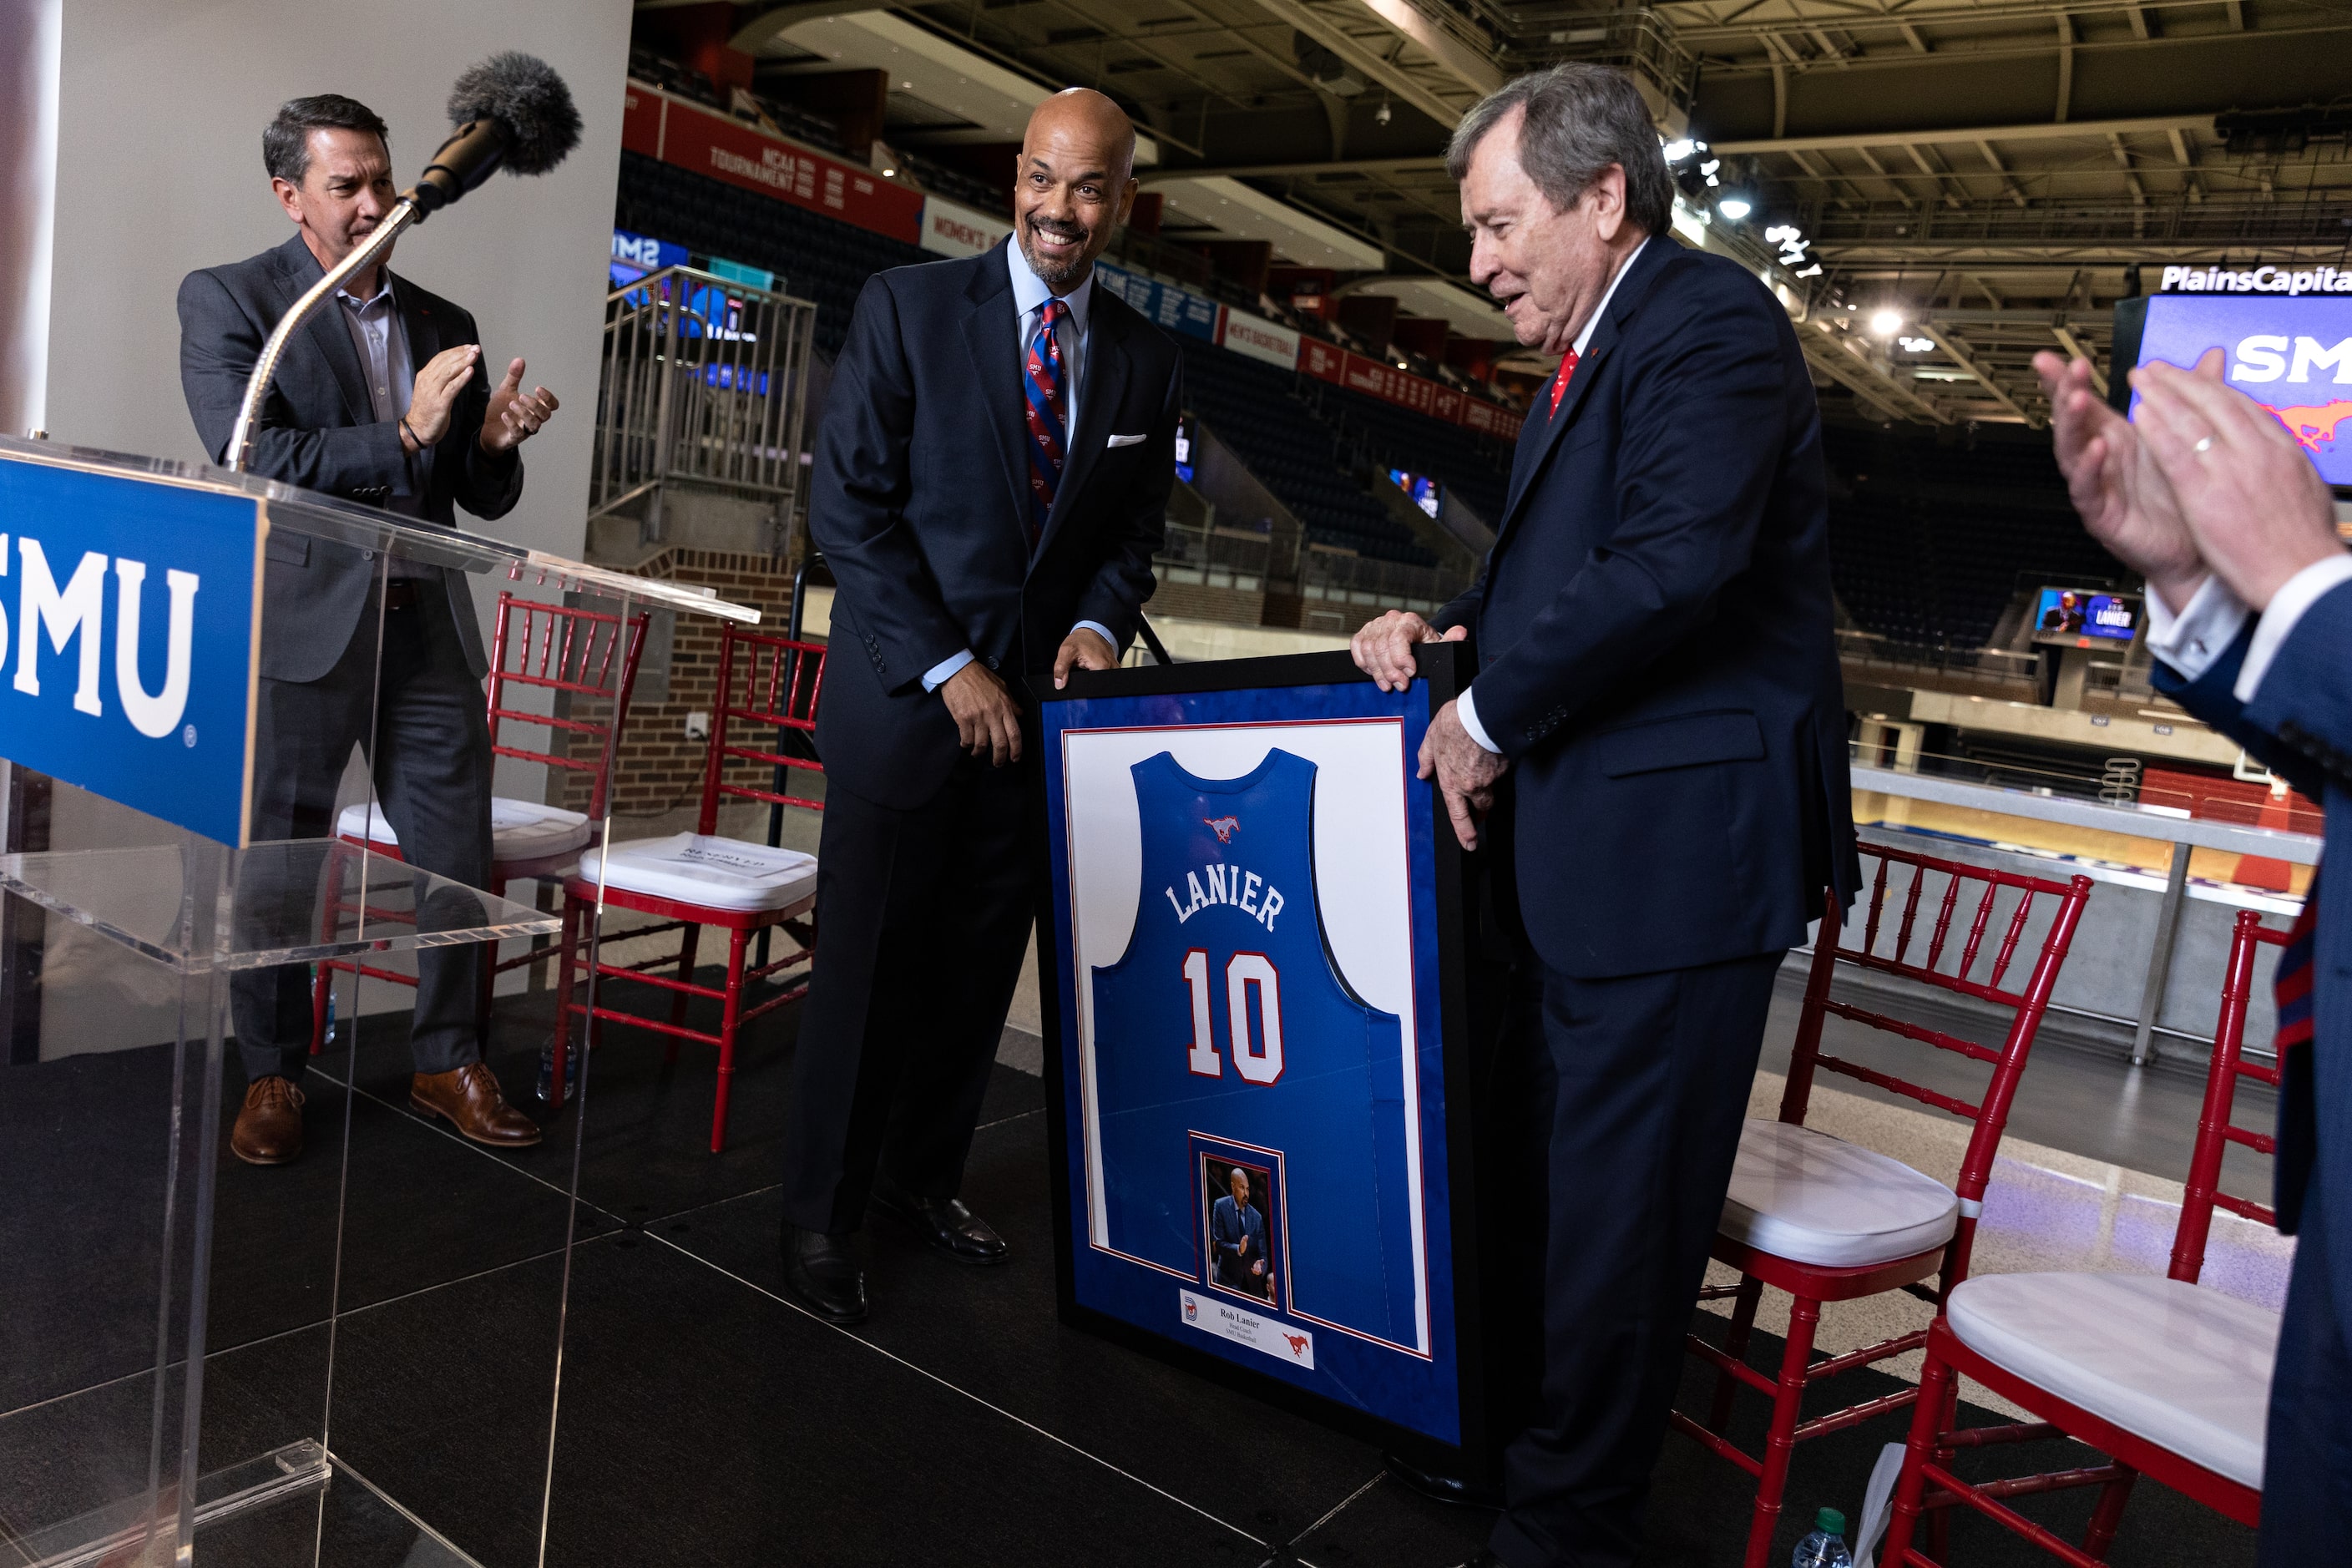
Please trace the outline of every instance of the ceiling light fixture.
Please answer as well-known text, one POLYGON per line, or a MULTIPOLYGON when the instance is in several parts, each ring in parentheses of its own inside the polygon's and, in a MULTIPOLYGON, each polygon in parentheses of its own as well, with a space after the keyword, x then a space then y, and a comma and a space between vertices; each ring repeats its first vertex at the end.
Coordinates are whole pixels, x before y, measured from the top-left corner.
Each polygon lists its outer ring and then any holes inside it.
POLYGON ((1745 196, 1727 192, 1718 201, 1717 209, 1726 218, 1735 221, 1745 219, 1753 209, 1752 205, 1745 196))
POLYGON ((1891 336, 1899 331, 1906 322, 1900 312, 1891 308, 1881 308, 1873 313, 1869 321, 1870 330, 1879 336, 1891 336))

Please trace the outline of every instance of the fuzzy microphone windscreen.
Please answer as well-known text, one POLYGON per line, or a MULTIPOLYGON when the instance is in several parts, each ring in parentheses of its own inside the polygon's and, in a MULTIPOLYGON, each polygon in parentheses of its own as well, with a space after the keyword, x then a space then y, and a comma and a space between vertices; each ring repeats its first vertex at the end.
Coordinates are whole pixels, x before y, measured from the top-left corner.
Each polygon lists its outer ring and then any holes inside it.
POLYGON ((447 107, 453 127, 486 118, 498 124, 505 145, 502 165, 512 175, 538 175, 553 168, 578 144, 583 123, 565 82, 543 59, 520 52, 504 50, 466 71, 456 82, 447 107))

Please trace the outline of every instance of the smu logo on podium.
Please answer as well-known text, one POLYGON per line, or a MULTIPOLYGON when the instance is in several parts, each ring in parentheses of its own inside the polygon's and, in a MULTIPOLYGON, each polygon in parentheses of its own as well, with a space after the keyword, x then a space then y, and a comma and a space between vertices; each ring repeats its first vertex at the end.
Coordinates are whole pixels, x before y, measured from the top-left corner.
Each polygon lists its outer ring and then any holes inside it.
POLYGON ((235 847, 243 844, 255 686, 257 569, 265 528, 263 504, 254 497, 0 453, 0 756, 235 847))

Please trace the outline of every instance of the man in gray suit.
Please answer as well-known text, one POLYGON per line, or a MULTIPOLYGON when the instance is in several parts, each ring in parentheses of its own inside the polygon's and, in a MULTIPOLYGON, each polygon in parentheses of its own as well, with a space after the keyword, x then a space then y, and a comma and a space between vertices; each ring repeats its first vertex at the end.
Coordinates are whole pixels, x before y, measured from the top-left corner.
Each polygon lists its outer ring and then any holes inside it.
MULTIPOLYGON (((326 837, 341 777, 354 743, 366 748, 383 809, 408 864, 473 889, 490 872, 490 751, 481 683, 488 666, 465 574, 394 558, 386 574, 375 552, 286 532, 268 542, 252 836, 255 842, 326 837)), ((518 448, 556 409, 545 388, 521 391, 522 359, 492 388, 470 315, 379 266, 352 277, 289 342, 261 414, 251 472, 449 527, 457 506, 494 520, 516 505, 524 480, 518 448)), ((247 379, 270 331, 299 297, 366 238, 395 202, 384 122, 355 100, 325 95, 289 100, 263 133, 263 151, 274 194, 298 231, 286 244, 240 262, 190 273, 179 289, 184 392, 209 458, 223 462, 247 379)), ((537 1124, 507 1103, 480 1055, 478 944, 420 952, 411 1104, 479 1142, 512 1147, 540 1142, 537 1124)), ((306 967, 292 965, 241 974, 232 984, 232 1014, 249 1087, 230 1142, 248 1163, 280 1164, 298 1157, 311 1015, 306 967)), ((302 919, 315 894, 310 887, 253 887, 250 876, 239 897, 239 919, 275 924, 302 919)), ((463 920, 458 910, 425 908, 420 924, 463 920)))

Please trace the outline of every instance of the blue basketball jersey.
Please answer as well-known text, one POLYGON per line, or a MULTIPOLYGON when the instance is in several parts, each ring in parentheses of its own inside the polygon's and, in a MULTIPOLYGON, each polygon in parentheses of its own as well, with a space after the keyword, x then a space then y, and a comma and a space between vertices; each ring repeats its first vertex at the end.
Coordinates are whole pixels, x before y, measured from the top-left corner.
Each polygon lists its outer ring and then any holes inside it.
POLYGON ((1276 748, 1250 773, 1226 781, 1194 778, 1165 751, 1131 767, 1142 832, 1140 900, 1125 953, 1091 973, 1095 1089, 1106 1241, 1110 1249, 1205 1282, 1200 1173, 1190 1151, 1192 1133, 1280 1153, 1273 1239, 1280 1310, 1417 1350, 1415 1252, 1410 1206, 1401 1021, 1354 994, 1327 947, 1313 872, 1315 763, 1276 748))

